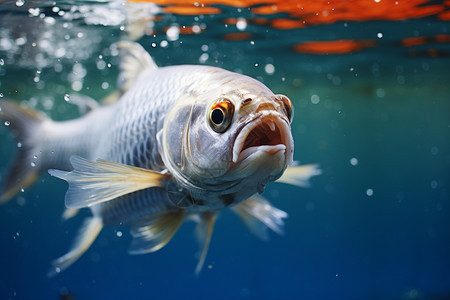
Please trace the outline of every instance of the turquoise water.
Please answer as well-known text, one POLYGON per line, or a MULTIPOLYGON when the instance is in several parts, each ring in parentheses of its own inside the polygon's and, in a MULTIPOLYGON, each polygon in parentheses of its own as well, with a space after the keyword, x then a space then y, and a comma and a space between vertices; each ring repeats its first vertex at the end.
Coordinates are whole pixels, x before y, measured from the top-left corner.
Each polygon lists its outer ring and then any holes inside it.
MULTIPOLYGON (((65 296, 86 299, 450 299, 450 42, 436 39, 436 35, 449 35, 450 25, 435 15, 400 21, 373 20, 364 22, 346 21, 287 30, 246 22, 244 28, 225 24, 224 19, 232 17, 250 20, 256 17, 251 9, 221 6, 221 15, 183 16, 159 12, 153 25, 146 20, 139 28, 140 17, 158 9, 144 4, 139 10, 127 8, 119 2, 84 2, 77 6, 67 3, 5 2, 0 3, 0 91, 2 98, 25 102, 60 121, 79 116, 78 108, 64 99, 66 94, 79 93, 98 100, 114 91, 119 58, 109 45, 128 36, 127 29, 144 34, 134 37, 148 50, 159 65, 192 64, 208 64, 243 73, 261 80, 275 92, 288 95, 294 103, 295 117, 292 127, 295 143, 295 159, 301 163, 319 163, 324 174, 312 179, 310 188, 302 189, 274 183, 268 185, 264 195, 276 206, 288 213, 284 237, 271 233, 271 241, 264 242, 253 236, 233 213, 225 211, 219 216, 204 269, 198 277, 194 273, 198 253, 193 223, 185 223, 168 246, 153 254, 134 256, 126 254, 131 238, 127 227, 106 227, 88 251, 70 268, 53 278, 46 277, 51 261, 68 250, 87 211, 66 223, 61 219, 66 184, 45 174, 32 186, 0 208, 0 299, 55 299, 65 296), (374 42, 373 46, 343 54, 295 53, 292 46, 305 41, 326 41, 339 39, 374 42), (201 27, 199 34, 176 34, 168 29, 184 25, 201 27), (425 37, 425 42, 407 47, 402 41, 411 37, 425 37), (241 40, 228 40, 226 33, 250 33, 241 40)), ((4 177, 18 147, 3 122, 0 126, 0 180, 4 177)))

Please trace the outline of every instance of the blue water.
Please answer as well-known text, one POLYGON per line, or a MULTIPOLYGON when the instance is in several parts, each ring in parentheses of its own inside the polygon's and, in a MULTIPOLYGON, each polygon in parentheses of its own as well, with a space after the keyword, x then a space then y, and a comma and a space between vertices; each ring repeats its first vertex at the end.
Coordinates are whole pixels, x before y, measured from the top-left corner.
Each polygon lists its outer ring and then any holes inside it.
MULTIPOLYGON (((51 261, 68 250, 87 211, 65 223, 61 218, 64 207, 65 183, 45 174, 32 186, 0 208, 0 299, 56 299, 66 296, 72 299, 450 299, 450 43, 432 40, 435 35, 449 34, 450 24, 433 16, 403 21, 342 22, 289 30, 278 30, 266 25, 248 24, 244 31, 252 35, 241 41, 224 40, 224 34, 236 31, 236 27, 223 25, 224 17, 252 18, 251 10, 220 6, 223 15, 181 16, 160 13, 161 20, 154 24, 156 35, 146 33, 138 38, 159 65, 202 63, 222 67, 258 78, 275 92, 288 95, 294 102, 295 118, 292 126, 295 142, 295 159, 301 163, 319 163, 324 174, 312 179, 310 188, 304 189, 273 183, 268 185, 264 195, 276 206, 289 213, 283 237, 272 233, 270 242, 264 242, 249 233, 238 217, 228 211, 221 213, 216 225, 205 267, 199 277, 194 274, 199 248, 194 238, 194 223, 185 223, 166 248, 152 254, 135 256, 126 254, 131 240, 127 227, 106 227, 88 251, 70 268, 53 278, 46 277, 51 261), (293 52, 292 46, 303 41, 339 39, 368 40, 376 42, 375 46, 346 54, 317 55, 293 52), (167 26, 184 25, 202 24, 205 28, 202 33, 167 37, 167 26), (425 44, 408 47, 402 46, 401 39, 415 36, 429 37, 425 44)), ((70 119, 78 115, 77 107, 64 101, 64 95, 75 91, 98 100, 114 91, 119 58, 110 51, 109 45, 128 35, 122 26, 138 13, 123 14, 124 7, 119 4, 87 2, 72 11, 67 5, 40 4, 40 11, 31 1, 19 6, 14 2, 1 2, 0 7, 0 91, 2 98, 23 101, 58 120, 70 119)), ((0 124, 0 181, 17 152, 17 145, 4 124, 0 124)))

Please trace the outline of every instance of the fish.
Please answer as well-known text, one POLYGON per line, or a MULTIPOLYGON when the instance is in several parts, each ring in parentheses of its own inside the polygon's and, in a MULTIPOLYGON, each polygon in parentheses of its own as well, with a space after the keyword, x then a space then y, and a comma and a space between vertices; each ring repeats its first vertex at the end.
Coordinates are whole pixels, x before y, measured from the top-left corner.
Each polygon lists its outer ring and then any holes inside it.
POLYGON ((102 105, 90 105, 85 114, 75 119, 64 121, 53 121, 42 113, 22 106, 11 100, 0 100, 0 117, 7 122, 20 147, 17 156, 4 180, 0 202, 5 203, 22 189, 29 186, 44 172, 68 182, 63 219, 70 219, 81 209, 90 209, 92 215, 86 218, 70 251, 53 261, 49 275, 56 275, 69 267, 90 247, 105 225, 128 225, 133 238, 129 250, 129 254, 144 254, 159 250, 169 242, 183 222, 190 220, 197 223, 196 235, 203 248, 194 273, 199 274, 205 261, 215 223, 220 212, 227 208, 233 210, 254 234, 263 239, 268 240, 267 228, 281 235, 287 213, 275 207, 261 195, 268 183, 277 182, 303 187, 308 185, 310 178, 321 173, 317 164, 298 165, 293 161, 294 143, 291 129, 294 113, 292 102, 287 96, 273 93, 267 86, 253 78, 217 67, 201 65, 183 65, 158 67, 148 52, 137 42, 121 41, 116 46, 120 49, 121 57, 117 99, 102 105))

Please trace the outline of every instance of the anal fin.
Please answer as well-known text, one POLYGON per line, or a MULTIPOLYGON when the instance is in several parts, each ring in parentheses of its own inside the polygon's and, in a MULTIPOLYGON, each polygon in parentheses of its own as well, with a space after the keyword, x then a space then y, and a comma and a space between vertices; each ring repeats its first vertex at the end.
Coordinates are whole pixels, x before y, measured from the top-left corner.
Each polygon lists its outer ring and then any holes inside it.
POLYGON ((77 260, 90 246, 96 238, 100 232, 103 226, 101 218, 96 217, 91 217, 85 221, 78 234, 70 251, 64 255, 58 258, 52 262, 52 268, 47 275, 53 276, 59 273, 67 268, 77 260))

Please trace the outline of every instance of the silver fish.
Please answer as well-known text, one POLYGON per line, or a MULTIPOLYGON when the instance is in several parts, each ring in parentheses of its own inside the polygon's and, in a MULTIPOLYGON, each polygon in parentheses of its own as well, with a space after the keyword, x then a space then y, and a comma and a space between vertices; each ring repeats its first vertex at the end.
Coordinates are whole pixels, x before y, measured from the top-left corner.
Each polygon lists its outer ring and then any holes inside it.
POLYGON ((78 259, 91 245, 104 225, 124 224, 130 226, 133 239, 129 253, 138 254, 156 251, 167 244, 184 220, 190 219, 198 222, 197 232, 203 248, 195 273, 199 273, 205 260, 216 216, 222 209, 230 208, 241 217, 250 230, 262 238, 267 238, 267 228, 282 234, 286 213, 274 207, 260 195, 268 182, 278 181, 299 186, 306 186, 309 178, 320 173, 316 165, 287 167, 293 164, 294 144, 290 127, 293 116, 292 102, 285 95, 277 95, 257 80, 216 67, 187 65, 163 67, 157 67, 150 56, 138 43, 119 42, 123 57, 119 82, 122 95, 116 103, 93 108, 87 114, 77 119, 63 122, 55 122, 40 114, 8 101, 0 101, 0 117, 10 123, 10 127, 22 146, 17 158, 5 180, 2 202, 6 202, 22 188, 32 184, 40 173, 49 169, 49 173, 68 182, 69 186, 65 199, 66 207, 65 218, 70 218, 81 208, 89 207, 93 215, 86 220, 72 249, 53 262, 52 274, 62 271, 78 259))

